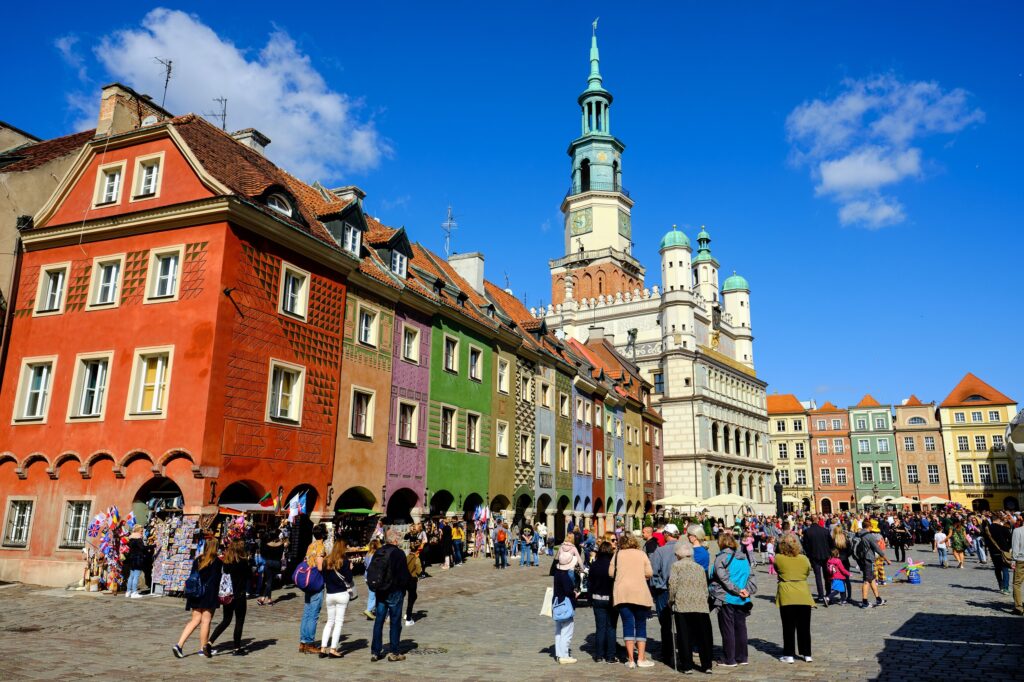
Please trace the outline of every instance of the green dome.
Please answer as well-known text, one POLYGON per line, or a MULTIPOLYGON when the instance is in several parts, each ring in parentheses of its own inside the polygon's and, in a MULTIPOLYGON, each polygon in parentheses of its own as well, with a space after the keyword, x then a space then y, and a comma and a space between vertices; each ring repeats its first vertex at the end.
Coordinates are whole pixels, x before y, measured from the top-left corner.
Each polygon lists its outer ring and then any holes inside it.
POLYGON ((722 292, 724 293, 732 291, 749 291, 750 287, 746 279, 734 272, 731 276, 726 279, 722 287, 722 292))
POLYGON ((710 240, 710 235, 703 226, 701 230, 697 236, 698 241, 703 240, 710 240))
POLYGON ((661 250, 672 247, 681 247, 690 248, 690 242, 686 235, 681 231, 678 230, 674 224, 672 230, 666 233, 661 241, 660 246, 661 250))

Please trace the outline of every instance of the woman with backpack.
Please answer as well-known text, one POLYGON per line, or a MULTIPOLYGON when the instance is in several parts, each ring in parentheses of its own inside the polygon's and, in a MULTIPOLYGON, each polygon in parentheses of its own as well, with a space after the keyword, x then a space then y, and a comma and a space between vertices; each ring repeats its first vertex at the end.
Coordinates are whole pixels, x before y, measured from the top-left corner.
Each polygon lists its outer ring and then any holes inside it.
POLYGON ((343 655, 337 651, 346 610, 349 603, 354 582, 351 566, 347 556, 347 543, 339 539, 334 542, 331 552, 323 562, 323 575, 326 594, 325 601, 327 609, 327 621, 322 634, 319 658, 339 658, 343 655))
MULTIPOLYGON (((724 667, 734 667, 748 662, 748 641, 746 619, 752 607, 751 597, 757 592, 757 585, 750 565, 741 551, 734 536, 729 533, 721 532, 718 539, 720 550, 713 562, 711 586, 711 595, 718 610, 718 621, 722 638, 723 660, 719 663, 724 667)), ((779 570, 777 554, 775 570, 779 570)), ((783 537, 792 536, 797 542, 795 535, 788 534, 783 537)))
POLYGON ((417 591, 419 578, 423 572, 421 561, 418 553, 419 547, 417 543, 410 544, 410 550, 406 558, 406 562, 410 577, 406 590, 407 594, 405 626, 411 626, 414 624, 413 615, 413 609, 418 595, 417 591))
POLYGON ((570 655, 571 640, 574 633, 574 617, 577 595, 573 573, 579 562, 579 555, 561 549, 556 558, 553 574, 553 594, 552 615, 555 627, 554 650, 555 656, 559 664, 573 664, 578 661, 570 655))
POLYGON ((217 556, 217 544, 215 536, 211 533, 205 533, 204 544, 200 554, 193 562, 191 573, 185 584, 186 600, 186 609, 192 612, 190 621, 185 626, 178 641, 172 648, 174 654, 178 659, 185 656, 182 648, 196 628, 200 628, 200 655, 207 658, 212 658, 212 649, 209 643, 210 626, 214 612, 219 605, 219 586, 222 575, 222 562, 217 556))
MULTIPOLYGON (((303 613, 300 625, 300 640, 299 653, 305 653, 318 654, 321 650, 316 638, 316 630, 324 598, 323 586, 321 577, 320 584, 320 589, 304 592, 304 604, 303 613)), ((322 572, 323 566, 323 560, 326 554, 324 541, 327 535, 326 529, 323 524, 318 524, 312 531, 313 540, 307 549, 303 563, 311 575, 313 571, 322 572)), ((296 572, 303 570, 301 563, 296 572)))
POLYGON ((231 578, 232 594, 230 600, 223 604, 223 613, 222 620, 209 638, 211 646, 231 623, 234 618, 235 624, 233 635, 234 649, 231 655, 242 656, 247 653, 242 646, 241 639, 246 615, 247 603, 247 588, 252 578, 252 571, 243 540, 239 539, 231 542, 223 554, 223 573, 231 578))

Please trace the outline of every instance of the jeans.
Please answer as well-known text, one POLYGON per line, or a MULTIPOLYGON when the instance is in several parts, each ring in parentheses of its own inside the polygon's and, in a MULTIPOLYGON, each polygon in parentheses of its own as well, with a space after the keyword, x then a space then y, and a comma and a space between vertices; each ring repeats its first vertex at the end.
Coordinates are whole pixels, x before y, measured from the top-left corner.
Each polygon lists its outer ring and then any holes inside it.
POLYGON ((999 587, 998 589, 1002 591, 1008 591, 1010 587, 1009 572, 1009 565, 1002 559, 1002 555, 993 552, 993 564, 995 573, 999 587))
POLYGON ((376 613, 375 612, 375 608, 377 601, 377 597, 375 591, 368 588, 368 594, 366 611, 372 614, 376 613))
POLYGON ((648 609, 647 607, 633 604, 623 604, 618 607, 623 626, 623 640, 632 640, 645 642, 647 638, 646 633, 648 609))
POLYGON ((555 633, 555 642, 554 646, 556 659, 566 658, 569 657, 569 649, 574 631, 574 620, 571 619, 563 621, 554 621, 555 633))
POLYGON ((657 614, 661 631, 661 660, 664 662, 669 662, 673 652, 672 641, 672 622, 673 616, 672 609, 669 605, 669 597, 667 589, 654 588, 654 598, 655 610, 657 614))
POLYGON ((522 554, 520 558, 520 566, 527 565, 537 561, 536 557, 533 554, 531 545, 527 543, 523 543, 522 548, 522 554))
POLYGON ((386 617, 390 619, 389 639, 390 653, 398 655, 402 626, 402 608, 405 592, 398 590, 379 597, 376 603, 371 649, 371 654, 379 657, 383 655, 384 651, 382 643, 384 623, 386 617))
MULTIPOLYGON (((616 635, 618 614, 614 608, 608 605, 599 605, 595 602, 592 607, 596 628, 594 651, 595 660, 610 660, 616 658, 616 635)), ((611 604, 607 599, 603 604, 611 604)))
POLYGON ((779 608, 783 632, 783 655, 791 657, 795 656, 798 647, 801 656, 811 656, 811 635, 810 624, 812 607, 807 605, 787 605, 779 608))
POLYGON ((979 562, 982 563, 986 562, 987 558, 986 551, 984 544, 981 538, 975 538, 975 548, 979 562))
POLYGON ((508 548, 504 543, 495 543, 494 549, 495 551, 495 568, 506 568, 508 565, 508 560, 507 556, 508 548))
POLYGON ((711 669, 712 663, 713 641, 713 632, 709 613, 674 613, 676 633, 676 655, 675 666, 677 671, 682 672, 693 669, 692 649, 695 644, 698 651, 699 665, 697 669, 703 672, 711 669))
POLYGON ((817 592, 817 598, 820 600, 826 596, 826 574, 827 561, 817 560, 811 560, 810 562, 813 570, 817 592))
POLYGON ((209 642, 212 643, 226 630, 233 620, 235 624, 233 634, 234 645, 236 649, 241 647, 241 640, 247 609, 246 598, 234 598, 231 602, 223 606, 222 616, 222 620, 214 630, 209 638, 209 642))
POLYGON ((305 600, 302 618, 300 628, 300 642, 306 644, 312 644, 316 642, 316 630, 325 594, 321 591, 314 594, 305 594, 305 600))
POLYGON ((263 575, 263 582, 260 596, 265 599, 271 599, 274 579, 281 570, 281 562, 276 560, 266 560, 263 575))
POLYGON ((463 540, 453 540, 453 547, 454 563, 459 564, 463 562, 463 540))
POLYGON ((947 550, 944 548, 937 548, 938 560, 941 566, 945 567, 947 560, 947 550))
POLYGON ((139 580, 143 573, 142 569, 132 569, 127 582, 126 591, 129 594, 137 592, 139 580))
POLYGON ((337 649, 346 612, 350 597, 348 591, 344 590, 340 592, 327 594, 325 599, 327 608, 327 621, 321 639, 321 648, 329 647, 333 649, 337 649))
POLYGON ((746 620, 748 614, 741 606, 730 604, 723 604, 718 610, 718 620, 722 639, 723 663, 731 665, 746 662, 748 658, 748 641, 746 620))

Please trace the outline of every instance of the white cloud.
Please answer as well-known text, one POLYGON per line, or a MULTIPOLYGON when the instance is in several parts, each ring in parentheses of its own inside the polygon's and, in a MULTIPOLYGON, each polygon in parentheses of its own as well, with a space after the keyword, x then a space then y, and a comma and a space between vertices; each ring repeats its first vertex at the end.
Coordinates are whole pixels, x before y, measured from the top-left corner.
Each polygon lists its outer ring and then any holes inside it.
POLYGON ((817 195, 830 197, 839 204, 839 218, 842 224, 876 228, 901 222, 906 218, 903 207, 897 200, 880 194, 880 190, 909 178, 920 178, 922 174, 922 149, 911 143, 929 135, 954 133, 984 120, 984 112, 968 105, 969 94, 961 88, 945 91, 935 82, 901 82, 891 74, 860 80, 845 80, 840 94, 830 100, 816 99, 797 106, 787 118, 786 126, 795 162, 810 169, 817 195))
POLYGON ((75 48, 80 39, 73 35, 68 35, 57 38, 54 42, 54 46, 60 53, 62 58, 70 67, 74 69, 79 80, 84 81, 88 79, 86 66, 82 57, 75 48))
POLYGON ((266 153, 277 163, 299 177, 333 182, 342 180, 345 174, 374 168, 392 152, 387 141, 381 137, 372 120, 360 115, 363 103, 331 88, 291 37, 285 31, 275 28, 258 54, 237 46, 200 21, 197 16, 163 8, 152 10, 143 18, 141 28, 118 31, 102 39, 94 52, 110 76, 158 100, 163 92, 164 71, 154 58, 173 59, 173 75, 167 95, 166 108, 175 113, 206 113, 220 109, 214 98, 227 97, 227 126, 229 130, 254 127, 273 140, 266 153))

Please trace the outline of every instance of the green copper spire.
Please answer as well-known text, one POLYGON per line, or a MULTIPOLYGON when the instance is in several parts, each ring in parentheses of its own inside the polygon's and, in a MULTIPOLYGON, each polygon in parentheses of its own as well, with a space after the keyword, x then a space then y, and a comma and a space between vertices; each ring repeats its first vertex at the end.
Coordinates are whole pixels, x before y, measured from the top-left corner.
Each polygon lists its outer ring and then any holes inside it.
POLYGON ((590 91, 603 91, 602 80, 599 69, 599 51, 596 36, 596 31, 599 18, 594 20, 593 25, 592 41, 590 51, 590 58, 591 68, 587 90, 590 91))
POLYGON ((711 254, 710 244, 711 242, 711 238, 705 227, 702 224, 701 229, 697 236, 698 252, 694 262, 706 261, 710 261, 714 260, 711 254))

